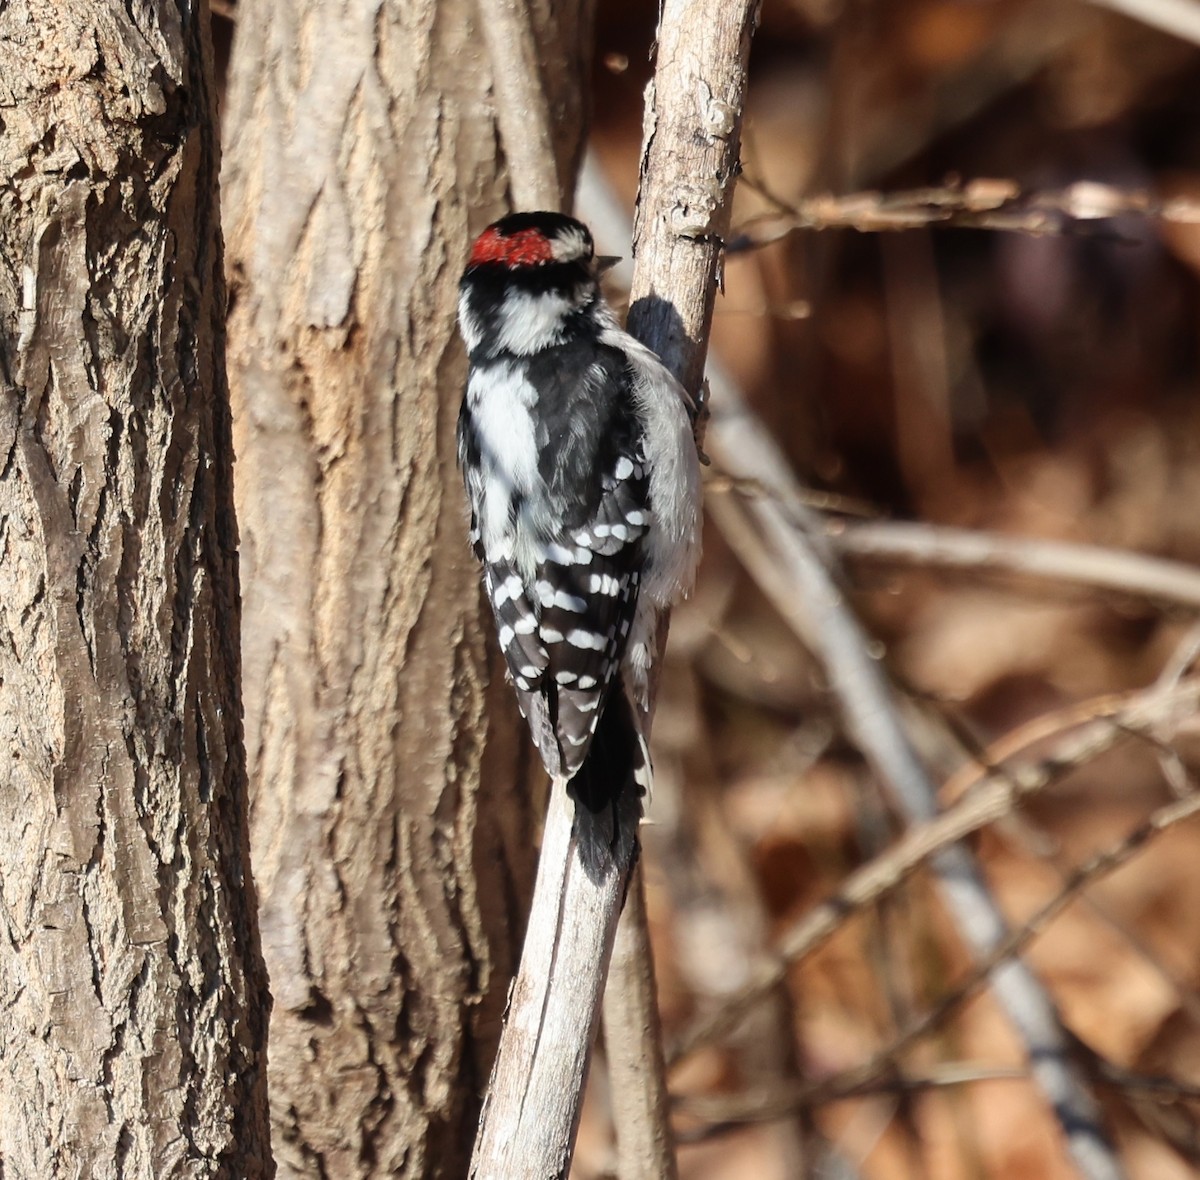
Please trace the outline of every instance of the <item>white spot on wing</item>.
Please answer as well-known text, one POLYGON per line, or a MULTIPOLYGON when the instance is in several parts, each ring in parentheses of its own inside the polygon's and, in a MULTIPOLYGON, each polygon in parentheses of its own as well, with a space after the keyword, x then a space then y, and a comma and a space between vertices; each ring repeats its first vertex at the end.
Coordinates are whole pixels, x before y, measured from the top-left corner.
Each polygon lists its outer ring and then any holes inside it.
POLYGON ((520 579, 515 575, 510 575, 493 593, 494 606, 499 607, 509 600, 516 600, 521 593, 523 588, 520 579))

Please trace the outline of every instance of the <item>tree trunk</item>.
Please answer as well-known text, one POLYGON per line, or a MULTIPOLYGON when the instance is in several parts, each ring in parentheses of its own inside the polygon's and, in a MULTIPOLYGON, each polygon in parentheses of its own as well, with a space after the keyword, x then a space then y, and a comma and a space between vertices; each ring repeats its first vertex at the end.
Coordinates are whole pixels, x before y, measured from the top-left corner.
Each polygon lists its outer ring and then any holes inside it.
POLYGON ((217 173, 206 6, 110 1, 13 0, 0 8, 0 494, 0 1169, 6 1177, 270 1177, 263 1047, 267 1004, 248 865, 245 774, 239 699, 238 600, 228 403, 223 358, 224 286, 216 201, 217 173))
MULTIPOLYGON (((364 7, 323 0, 261 0, 241 10, 230 77, 225 185, 234 301, 230 332, 245 587, 244 654, 255 861, 261 893, 264 946, 276 1001, 271 1032, 272 1115, 281 1174, 291 1176, 462 1176, 517 954, 532 875, 536 815, 529 786, 540 778, 481 610, 478 571, 466 541, 465 501, 455 466, 454 428, 466 366, 454 329, 456 285, 471 237, 506 208, 507 177, 496 147, 503 134, 474 0, 383 0, 364 7)), ((558 176, 571 176, 579 153, 588 5, 566 4, 560 17, 539 4, 505 3, 506 18, 530 23, 546 77, 532 80, 540 115, 556 137, 558 176)))

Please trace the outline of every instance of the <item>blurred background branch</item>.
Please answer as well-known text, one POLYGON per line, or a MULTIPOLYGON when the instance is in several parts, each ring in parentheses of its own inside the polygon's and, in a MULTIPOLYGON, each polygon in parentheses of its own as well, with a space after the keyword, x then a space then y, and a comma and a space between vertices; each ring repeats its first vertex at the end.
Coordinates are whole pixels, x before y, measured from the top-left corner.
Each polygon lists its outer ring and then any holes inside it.
POLYGON ((1200 5, 1193 0, 1091 0, 1091 2, 1135 18, 1153 27, 1200 45, 1200 5))

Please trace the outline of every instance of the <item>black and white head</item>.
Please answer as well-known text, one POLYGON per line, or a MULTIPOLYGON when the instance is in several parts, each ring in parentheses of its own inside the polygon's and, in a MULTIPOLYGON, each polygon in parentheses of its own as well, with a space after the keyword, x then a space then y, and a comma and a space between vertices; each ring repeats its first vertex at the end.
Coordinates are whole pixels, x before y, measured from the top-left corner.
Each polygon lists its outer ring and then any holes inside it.
POLYGON ((459 326, 473 361, 504 355, 525 356, 564 343, 573 332, 606 326, 612 319, 600 296, 599 276, 610 259, 596 259, 591 234, 582 222, 563 214, 545 211, 512 214, 493 223, 476 239, 460 284, 459 326))

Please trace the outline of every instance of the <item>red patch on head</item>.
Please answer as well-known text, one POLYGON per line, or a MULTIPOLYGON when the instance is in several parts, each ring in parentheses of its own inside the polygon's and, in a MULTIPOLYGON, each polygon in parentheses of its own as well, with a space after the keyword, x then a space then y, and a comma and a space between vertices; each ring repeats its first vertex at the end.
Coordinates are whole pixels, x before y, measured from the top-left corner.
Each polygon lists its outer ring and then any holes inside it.
POLYGON ((541 231, 531 228, 521 230, 506 236, 493 226, 484 231, 475 242, 469 260, 469 265, 489 263, 502 263, 509 266, 530 266, 554 261, 551 243, 541 231))

